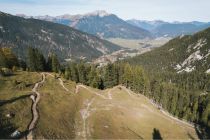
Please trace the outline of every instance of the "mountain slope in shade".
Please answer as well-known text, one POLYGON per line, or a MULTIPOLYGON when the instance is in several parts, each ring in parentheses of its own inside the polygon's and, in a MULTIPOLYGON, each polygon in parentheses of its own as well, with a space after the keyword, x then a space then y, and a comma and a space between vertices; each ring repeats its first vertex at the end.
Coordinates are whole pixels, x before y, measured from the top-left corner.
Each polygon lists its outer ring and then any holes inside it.
POLYGON ((99 57, 99 56, 110 53, 117 50, 121 49, 121 47, 104 40, 98 38, 94 36, 87 34, 66 26, 50 22, 33 19, 29 18, 29 19, 18 17, 3 13, 0 13, 0 35, 1 47, 8 46, 12 47, 20 57, 24 57, 26 53, 26 48, 30 46, 38 48, 47 56, 51 52, 55 52, 61 60, 66 59, 71 57, 77 59, 81 57, 86 57, 88 60, 99 57))
POLYGON ((190 35, 180 36, 168 42, 168 43, 161 47, 155 49, 150 52, 141 55, 130 59, 127 61, 134 64, 139 64, 144 66, 147 70, 156 71, 170 71, 179 73, 197 71, 201 72, 210 73, 210 28, 200 32, 193 35, 190 35))
POLYGON ((38 16, 33 18, 49 21, 66 25, 91 34, 96 35, 102 38, 119 38, 134 39, 151 38, 152 36, 149 31, 146 30, 132 25, 123 20, 116 16, 117 15, 107 13, 104 11, 97 11, 83 15, 68 15, 68 14, 55 17, 47 16, 38 16))
POLYGON ((162 21, 156 20, 158 21, 152 21, 138 20, 132 19, 134 20, 127 20, 127 22, 135 26, 145 29, 149 30, 152 33, 157 37, 164 36, 175 37, 184 34, 192 34, 196 32, 200 31, 209 27, 210 27, 210 23, 200 22, 196 21, 188 22, 168 22, 162 21))

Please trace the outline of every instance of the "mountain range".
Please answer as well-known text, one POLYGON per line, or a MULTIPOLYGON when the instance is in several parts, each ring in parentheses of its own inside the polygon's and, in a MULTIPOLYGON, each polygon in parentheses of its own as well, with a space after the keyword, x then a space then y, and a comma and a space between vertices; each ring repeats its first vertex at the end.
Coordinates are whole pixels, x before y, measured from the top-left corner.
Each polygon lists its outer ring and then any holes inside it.
POLYGON ((156 37, 160 37, 164 36, 171 37, 175 37, 181 35, 193 34, 194 33, 205 29, 209 27, 210 27, 210 22, 201 22, 197 21, 187 22, 167 22, 159 20, 149 21, 143 20, 139 20, 133 19, 131 20, 127 20, 127 22, 135 26, 145 29, 149 31, 156 37))
POLYGON ((168 22, 160 20, 149 21, 145 20, 138 20, 134 19, 128 20, 124 20, 118 17, 117 15, 108 13, 105 11, 95 11, 90 13, 89 13, 81 15, 82 14, 74 15, 66 14, 58 16, 47 16, 49 15, 41 16, 35 16, 33 17, 27 16, 23 14, 19 14, 16 16, 20 16, 26 18, 33 18, 48 21, 57 23, 69 26, 84 32, 86 32, 90 34, 95 35, 101 38, 113 38, 134 39, 141 39, 159 37, 176 37, 180 35, 194 34, 194 33, 205 29, 209 27, 210 27, 210 22, 201 22, 197 21, 187 22, 178 22, 180 21, 172 22, 168 22))
POLYGON ((1 47, 11 47, 16 53, 20 57, 25 57, 26 53, 27 47, 32 47, 40 49, 46 56, 52 52, 56 53, 61 60, 73 58, 74 59, 86 58, 87 60, 91 60, 98 57, 111 52, 121 49, 121 47, 119 46, 94 36, 74 29, 70 27, 55 23, 29 18, 28 19, 11 15, 1 12, 0 15, 0 41, 1 47))
MULTIPOLYGON (((91 33, 89 34, 95 35, 101 38, 116 38, 135 39, 152 38, 152 34, 148 31, 144 29, 134 26, 121 19, 115 15, 114 14, 110 14, 104 11, 94 11, 96 12, 89 13, 82 15, 71 15, 67 14, 59 16, 54 17, 50 16, 39 16, 33 17, 33 18, 63 24, 74 28, 84 32, 91 33)), ((27 18, 31 18, 24 15, 20 14, 18 16, 24 17, 27 18)))

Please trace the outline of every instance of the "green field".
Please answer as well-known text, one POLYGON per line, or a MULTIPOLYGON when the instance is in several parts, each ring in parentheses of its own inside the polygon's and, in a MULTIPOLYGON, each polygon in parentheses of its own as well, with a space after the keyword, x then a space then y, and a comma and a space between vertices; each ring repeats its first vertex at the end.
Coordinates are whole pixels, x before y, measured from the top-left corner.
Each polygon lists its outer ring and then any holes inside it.
MULTIPOLYGON (((163 139, 198 139, 197 135, 193 127, 187 124, 172 118, 164 114, 152 104, 150 102, 147 98, 142 95, 138 95, 123 87, 119 86, 101 91, 100 90, 81 85, 77 85, 73 82, 69 81, 64 81, 64 86, 70 91, 66 91, 57 78, 46 74, 46 79, 44 83, 39 89, 41 96, 40 102, 38 104, 39 118, 33 133, 34 138, 56 139, 63 138, 90 139, 150 139, 154 138, 154 131, 157 130, 163 139)), ((0 138, 5 138, 9 135, 16 129, 22 132, 25 132, 29 123, 32 118, 31 107, 32 102, 29 96, 24 97, 23 95, 30 95, 34 84, 41 80, 41 75, 37 73, 20 72, 16 72, 14 76, 0 78, 0 107, 1 123, 0 138), (19 90, 14 84, 14 80, 27 82, 27 86, 19 90), (5 116, 10 112, 12 112, 16 115, 10 119, 5 116), (13 129, 6 130, 4 126, 13 126, 13 129), (5 101, 11 101, 6 103, 5 101), (15 100, 11 99, 18 98, 15 100)))

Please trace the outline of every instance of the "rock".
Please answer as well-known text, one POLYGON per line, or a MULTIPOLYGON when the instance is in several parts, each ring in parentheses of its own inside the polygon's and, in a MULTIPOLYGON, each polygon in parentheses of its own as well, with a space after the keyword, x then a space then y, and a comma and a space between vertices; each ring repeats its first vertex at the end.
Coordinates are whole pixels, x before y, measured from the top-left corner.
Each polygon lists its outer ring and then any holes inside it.
POLYGON ((10 114, 6 114, 7 119, 8 118, 11 118, 11 115, 10 114))
POLYGON ((10 136, 13 138, 19 137, 21 133, 19 132, 21 131, 15 130, 10 136))
POLYGON ((15 116, 15 114, 13 113, 10 113, 6 114, 7 119, 8 118, 11 118, 15 116))

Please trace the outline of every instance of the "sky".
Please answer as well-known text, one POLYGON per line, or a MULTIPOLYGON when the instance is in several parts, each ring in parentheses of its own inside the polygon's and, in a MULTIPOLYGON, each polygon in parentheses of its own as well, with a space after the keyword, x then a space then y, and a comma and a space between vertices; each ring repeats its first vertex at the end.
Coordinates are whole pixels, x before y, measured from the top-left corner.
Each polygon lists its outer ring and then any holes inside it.
POLYGON ((97 10, 104 10, 110 13, 116 14, 118 16, 123 19, 130 19, 149 20, 153 20, 176 21, 181 21, 185 22, 190 21, 197 21, 210 22, 210 0, 0 0, 0 11, 12 14, 24 14, 30 16, 47 15, 54 16, 66 14, 82 14, 90 12, 97 10))

